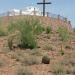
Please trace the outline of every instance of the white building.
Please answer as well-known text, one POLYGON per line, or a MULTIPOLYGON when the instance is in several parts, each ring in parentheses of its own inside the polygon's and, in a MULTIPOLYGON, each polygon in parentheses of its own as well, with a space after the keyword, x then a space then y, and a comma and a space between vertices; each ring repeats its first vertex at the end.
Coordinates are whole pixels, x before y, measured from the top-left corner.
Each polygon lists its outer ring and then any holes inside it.
POLYGON ((31 6, 27 7, 26 8, 21 10, 17 9, 13 9, 9 11, 9 16, 20 15, 33 15, 42 16, 41 11, 40 12, 39 8, 31 6))
POLYGON ((20 10, 16 9, 11 9, 8 13, 9 16, 20 15, 20 10))

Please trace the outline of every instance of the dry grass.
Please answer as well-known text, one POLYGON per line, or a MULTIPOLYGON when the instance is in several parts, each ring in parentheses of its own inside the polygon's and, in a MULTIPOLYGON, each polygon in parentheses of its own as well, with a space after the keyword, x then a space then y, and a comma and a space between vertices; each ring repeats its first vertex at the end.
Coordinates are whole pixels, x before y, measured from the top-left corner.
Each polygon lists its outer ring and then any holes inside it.
MULTIPOLYGON (((13 50, 15 51, 11 51, 7 49, 9 48, 5 48, 6 52, 5 50, 5 54, 6 54, 10 57, 11 57, 12 62, 14 59, 16 63, 17 61, 21 67, 18 67, 18 69, 16 75, 33 75, 31 71, 28 69, 26 68, 29 67, 29 68, 32 67, 31 69, 33 69, 34 75, 37 75, 35 72, 39 72, 39 73, 38 75, 43 75, 42 73, 44 70, 44 74, 47 70, 48 73, 48 70, 51 70, 52 71, 51 73, 54 75, 64 75, 66 74, 75 75, 75 56, 74 56, 75 54, 71 54, 73 53, 75 52, 75 50, 74 52, 75 46, 73 50, 70 47, 74 46, 75 44, 71 44, 65 45, 65 47, 66 45, 65 50, 63 46, 64 52, 64 55, 63 56, 59 54, 63 53, 63 52, 59 52, 61 48, 60 47, 61 40, 60 42, 59 38, 58 33, 51 33, 51 35, 46 35, 48 34, 44 33, 40 35, 37 35, 38 39, 37 37, 38 41, 37 42, 39 47, 35 49, 23 49, 17 48, 13 50), (42 61, 42 57, 46 54, 47 54, 50 53, 49 56, 52 57, 53 57, 50 61, 50 63, 49 65, 43 64, 41 63, 42 61), (72 53, 68 54, 67 53, 70 51, 72 51, 72 53), (51 52, 53 52, 53 56, 51 54, 51 52), (49 69, 48 68, 50 64, 50 67, 50 69, 49 69), (57 61, 59 62, 57 63, 55 62, 57 61), (63 62, 59 63, 61 61, 63 62), (69 48, 69 51, 68 50, 69 48), (36 71, 35 70, 36 68, 36 71)), ((2 60, 0 60, 0 65, 3 66, 4 66, 4 61, 2 60)), ((75 37, 74 34, 73 36, 75 37)), ((74 38, 73 41, 75 40, 74 38)), ((48 74, 51 75, 50 73, 48 74)), ((0 43, 2 43, 1 41, 0 43)), ((8 37, 7 38, 8 40, 8 37)))
POLYGON ((2 59, 0 59, 0 67, 1 69, 4 65, 5 67, 5 61, 2 59))
POLYGON ((15 75, 33 75, 33 73, 25 67, 21 66, 19 67, 18 68, 18 69, 15 75))

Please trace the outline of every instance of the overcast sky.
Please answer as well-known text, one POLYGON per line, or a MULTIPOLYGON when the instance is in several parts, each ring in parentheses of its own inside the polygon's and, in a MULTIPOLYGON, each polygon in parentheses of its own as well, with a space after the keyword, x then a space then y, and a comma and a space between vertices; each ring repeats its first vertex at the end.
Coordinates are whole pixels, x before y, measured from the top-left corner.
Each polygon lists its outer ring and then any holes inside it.
MULTIPOLYGON (((70 21, 71 19, 72 25, 74 28, 75 26, 75 0, 47 0, 45 1, 50 1, 53 3, 51 5, 47 5, 46 10, 47 11, 48 11, 55 14, 60 14, 62 16, 67 17, 70 21)), ((41 0, 0 0, 0 13, 7 11, 14 8, 19 9, 25 8, 27 6, 35 6, 39 7, 42 12, 42 6, 41 5, 39 6, 35 3, 43 1, 41 0)))

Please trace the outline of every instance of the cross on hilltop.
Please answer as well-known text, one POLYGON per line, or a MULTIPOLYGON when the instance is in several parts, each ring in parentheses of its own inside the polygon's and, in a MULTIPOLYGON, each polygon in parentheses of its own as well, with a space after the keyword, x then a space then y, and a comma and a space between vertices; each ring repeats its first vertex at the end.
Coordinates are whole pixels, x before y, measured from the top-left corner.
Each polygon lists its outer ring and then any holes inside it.
POLYGON ((46 2, 46 0, 42 0, 44 1, 36 4, 42 4, 43 6, 43 16, 45 16, 45 5, 48 4, 53 4, 50 2, 46 2))

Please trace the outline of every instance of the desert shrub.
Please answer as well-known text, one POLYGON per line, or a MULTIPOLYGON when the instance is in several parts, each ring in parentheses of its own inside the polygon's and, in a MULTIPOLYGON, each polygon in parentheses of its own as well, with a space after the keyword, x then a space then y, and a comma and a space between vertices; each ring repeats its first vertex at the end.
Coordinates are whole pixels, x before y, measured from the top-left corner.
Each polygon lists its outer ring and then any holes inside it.
POLYGON ((47 64, 51 63, 50 62, 50 57, 46 55, 47 56, 43 56, 42 59, 42 63, 47 64))
POLYGON ((17 26, 16 22, 11 21, 10 23, 9 21, 9 24, 7 28, 8 34, 14 33, 16 30, 16 26, 17 26))
POLYGON ((23 52, 21 51, 17 51, 13 52, 15 51, 11 51, 7 54, 12 58, 10 59, 15 59, 17 61, 21 62, 22 60, 23 58, 24 60, 24 57, 27 57, 23 55, 27 55, 23 53, 25 52, 23 50, 23 52))
POLYGON ((1 59, 0 60, 0 67, 4 66, 5 65, 5 61, 1 59))
POLYGON ((23 65, 29 65, 40 64, 40 61, 35 57, 37 56, 28 56, 30 57, 26 57, 22 60, 21 61, 23 65))
POLYGON ((69 66, 69 65, 74 66, 75 66, 75 54, 69 53, 65 55, 63 60, 62 63, 69 66))
POLYGON ((17 30, 15 31, 19 31, 20 35, 20 47, 25 48, 30 48, 31 49, 36 48, 37 44, 36 42, 36 38, 35 35, 42 33, 43 29, 43 27, 42 27, 40 22, 32 19, 33 20, 28 19, 24 19, 22 20, 18 20, 17 22, 13 22, 9 25, 11 26, 8 26, 8 31, 10 31, 11 32, 17 30), (12 27, 12 25, 13 25, 13 26, 12 27))
POLYGON ((64 59, 63 63, 66 65, 70 65, 75 66, 75 58, 67 58, 65 59, 64 59))
POLYGON ((71 46, 67 45, 64 47, 67 49, 71 49, 71 46))
POLYGON ((40 50, 35 49, 33 50, 32 50, 30 54, 33 55, 38 56, 42 56, 42 52, 41 54, 40 50))
POLYGON ((69 32, 66 28, 62 27, 59 27, 57 30, 58 34, 59 32, 59 36, 61 39, 61 41, 65 41, 68 40, 69 36, 69 32))
POLYGON ((22 65, 28 66, 29 65, 40 64, 40 63, 39 59, 35 56, 30 55, 27 53, 25 53, 21 51, 14 52, 13 51, 9 52, 8 56, 9 54, 11 58, 17 60, 15 61, 19 61, 22 65))
POLYGON ((21 47, 24 48, 30 48, 31 49, 36 48, 36 42, 35 37, 30 33, 25 34, 27 35, 22 35, 21 38, 21 47))
POLYGON ((46 45, 45 48, 45 50, 49 51, 53 51, 54 50, 52 46, 46 45))
POLYGON ((67 28, 63 27, 59 27, 57 30, 57 31, 59 34, 60 40, 62 41, 61 46, 61 50, 62 56, 64 54, 63 47, 63 43, 69 39, 70 38, 69 31, 68 32, 67 28))
POLYGON ((3 29, 2 24, 2 17, 0 17, 0 36, 6 36, 7 34, 5 30, 3 29))
POLYGON ((33 73, 31 71, 24 67, 19 67, 19 69, 17 71, 15 75, 33 75, 33 73))
POLYGON ((14 45, 13 44, 15 37, 18 36, 18 35, 14 33, 15 34, 10 34, 10 36, 8 38, 8 46, 10 50, 13 50, 14 45))
POLYGON ((43 26, 42 28, 42 25, 38 19, 33 20, 35 19, 33 19, 31 20, 32 24, 33 33, 39 35, 40 34, 45 30, 43 26))
POLYGON ((52 30, 50 26, 47 26, 46 31, 47 34, 51 33, 52 30))
POLYGON ((0 27, 0 36, 6 36, 7 35, 5 31, 0 27))
POLYGON ((7 54, 12 58, 10 59, 16 59, 14 60, 19 61, 20 57, 18 54, 18 53, 12 51, 7 54))
POLYGON ((60 63, 57 63, 53 64, 51 68, 53 75, 65 75, 64 72, 64 66, 60 63))

